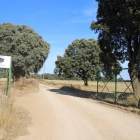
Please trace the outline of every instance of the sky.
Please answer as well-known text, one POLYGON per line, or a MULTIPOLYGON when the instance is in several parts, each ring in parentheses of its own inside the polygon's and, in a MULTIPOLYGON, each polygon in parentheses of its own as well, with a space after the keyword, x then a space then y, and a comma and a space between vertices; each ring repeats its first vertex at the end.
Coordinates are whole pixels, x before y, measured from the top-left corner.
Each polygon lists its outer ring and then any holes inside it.
MULTIPOLYGON (((18 25, 26 25, 34 29, 43 39, 49 43, 51 48, 50 51, 48 58, 45 62, 45 73, 53 73, 55 66, 55 62, 57 59, 57 55, 63 56, 65 50, 68 46, 70 44, 76 39, 88 39, 92 38, 97 39, 99 34, 95 34, 90 28, 90 26, 93 20, 96 21, 97 10, 98 8, 98 3, 94 0, 39 0, 0 0, 0 22, 1 24, 5 22, 7 23, 9 22, 18 25)), ((43 72, 43 68, 42 68, 39 73, 42 74, 43 72)), ((127 63, 126 62, 123 66, 123 67, 127 67, 127 63)), ((127 76, 124 75, 126 78, 127 76)))

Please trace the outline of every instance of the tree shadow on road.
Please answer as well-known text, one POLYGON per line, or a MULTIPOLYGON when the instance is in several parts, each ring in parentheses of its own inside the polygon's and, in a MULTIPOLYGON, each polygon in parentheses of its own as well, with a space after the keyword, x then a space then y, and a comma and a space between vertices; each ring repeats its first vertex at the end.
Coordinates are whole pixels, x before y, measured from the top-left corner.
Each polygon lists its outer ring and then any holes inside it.
MULTIPOLYGON (((95 91, 87 91, 79 89, 72 87, 64 86, 59 89, 49 89, 49 91, 54 92, 58 94, 66 95, 75 97, 86 98, 97 100, 102 102, 99 103, 103 104, 104 101, 104 103, 115 104, 114 101, 114 93, 103 93, 99 92, 98 95, 98 100, 97 97, 97 92, 95 91)), ((122 98, 119 98, 121 99, 117 98, 122 101, 122 103, 116 103, 116 105, 127 107, 129 106, 136 107, 136 106, 128 104, 128 105, 123 103, 124 100, 125 102, 127 99, 126 97, 128 96, 129 98, 130 93, 124 93, 126 94, 125 95, 121 97, 120 95, 121 95, 125 94, 122 92, 118 92, 117 94, 122 98)))
POLYGON ((94 97, 96 93, 97 92, 91 91, 86 91, 79 89, 77 89, 73 87, 64 86, 59 89, 49 89, 49 91, 64 95, 74 96, 74 97, 89 98, 94 98, 94 97))

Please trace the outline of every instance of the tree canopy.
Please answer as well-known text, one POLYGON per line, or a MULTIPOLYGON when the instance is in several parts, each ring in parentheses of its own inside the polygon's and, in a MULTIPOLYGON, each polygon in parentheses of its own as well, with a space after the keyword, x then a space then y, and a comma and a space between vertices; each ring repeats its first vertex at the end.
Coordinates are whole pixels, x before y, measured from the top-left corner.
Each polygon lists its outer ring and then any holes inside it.
POLYGON ((83 39, 79 40, 77 39, 71 43, 65 51, 64 55, 63 57, 59 56, 57 58, 58 60, 54 63, 56 64, 55 73, 64 75, 65 76, 69 78, 74 76, 81 77, 84 81, 85 85, 88 85, 88 79, 94 79, 94 78, 96 74, 97 69, 100 69, 101 67, 100 58, 99 56, 101 51, 97 41, 93 39, 85 40, 87 39, 83 39))
MULTIPOLYGON (((88 80, 95 80, 95 79, 97 75, 97 71, 109 68, 111 69, 120 67, 120 63, 118 61, 115 57, 113 53, 110 52, 109 54, 105 52, 101 51, 98 41, 94 39, 90 39, 86 40, 87 39, 83 39, 79 40, 77 39, 71 43, 65 51, 64 55, 63 57, 59 56, 56 58, 59 59, 55 62, 56 66, 55 70, 53 71, 57 74, 65 76, 63 77, 71 78, 76 76, 80 78, 84 81, 85 85, 88 85, 88 80)), ((111 74, 106 72, 105 74, 104 72, 104 76, 112 78, 112 76, 111 74)))
MULTIPOLYGON (((32 74, 32 77, 36 79, 43 79, 43 75, 44 75, 44 79, 49 80, 82 80, 80 78, 76 77, 74 77, 68 78, 61 75, 53 74, 47 73, 43 73, 45 74, 32 74)), ((29 78, 29 75, 27 75, 27 78, 29 78)))
MULTIPOLYGON (((98 39, 101 49, 101 50, 105 50, 109 53, 113 53, 117 59, 121 61, 122 63, 126 61, 126 60, 129 61, 129 68, 132 67, 139 67, 140 65, 140 1, 138 0, 96 0, 98 3, 97 22, 93 21, 90 28, 96 32, 99 32, 99 36, 98 39)), ((131 80, 133 84, 133 88, 136 94, 140 89, 140 84, 138 81, 138 72, 136 72, 136 69, 129 69, 129 73, 131 80)))
POLYGON ((37 34, 34 30, 29 27, 25 25, 19 26, 21 25, 14 25, 10 23, 3 23, 5 24, 0 24, 0 55, 3 55, 12 56, 12 69, 13 75, 17 78, 21 77, 19 76, 24 76, 27 74, 35 72, 36 74, 42 67, 44 62, 47 58, 49 53, 50 47, 50 46, 47 42, 42 39, 42 37, 37 34))

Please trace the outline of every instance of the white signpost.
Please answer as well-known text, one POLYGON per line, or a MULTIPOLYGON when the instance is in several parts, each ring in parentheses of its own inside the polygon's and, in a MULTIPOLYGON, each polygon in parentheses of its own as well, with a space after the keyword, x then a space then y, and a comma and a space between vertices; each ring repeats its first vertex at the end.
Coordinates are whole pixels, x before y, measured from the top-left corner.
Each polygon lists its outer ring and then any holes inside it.
MULTIPOLYGON (((0 54, 0 68, 4 68, 9 69, 6 73, 8 73, 7 87, 6 94, 7 95, 10 97, 11 81, 11 76, 12 62, 12 57, 10 56, 1 56, 0 54)), ((4 77, 6 75, 5 73, 4 77)), ((0 78, 2 78, 1 76, 0 78)))
POLYGON ((0 68, 10 68, 11 58, 10 56, 0 56, 0 68))

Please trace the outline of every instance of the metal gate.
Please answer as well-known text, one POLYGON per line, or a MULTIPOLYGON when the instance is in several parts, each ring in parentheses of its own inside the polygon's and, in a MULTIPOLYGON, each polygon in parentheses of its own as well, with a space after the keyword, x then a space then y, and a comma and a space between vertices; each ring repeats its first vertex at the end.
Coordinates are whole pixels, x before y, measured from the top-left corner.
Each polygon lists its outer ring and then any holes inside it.
MULTIPOLYGON (((97 99, 104 100, 108 102, 112 102, 116 104, 116 103, 119 104, 126 106, 130 105, 132 106, 136 106, 140 107, 140 94, 135 94, 133 90, 132 84, 136 79, 136 78, 132 81, 129 79, 126 79, 124 78, 126 74, 128 74, 128 71, 128 70, 133 69, 136 71, 137 76, 138 76, 140 72, 140 68, 136 67, 138 68, 123 68, 107 70, 98 71, 97 74, 97 99)), ((126 76, 127 78, 130 76, 128 75, 126 76)))

